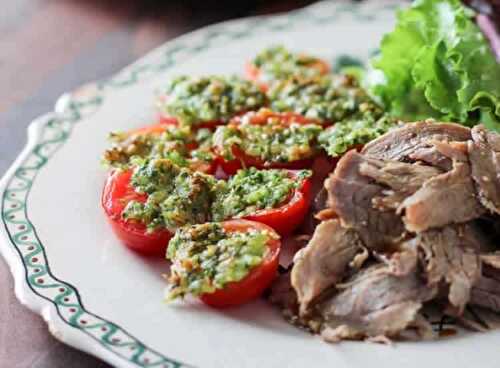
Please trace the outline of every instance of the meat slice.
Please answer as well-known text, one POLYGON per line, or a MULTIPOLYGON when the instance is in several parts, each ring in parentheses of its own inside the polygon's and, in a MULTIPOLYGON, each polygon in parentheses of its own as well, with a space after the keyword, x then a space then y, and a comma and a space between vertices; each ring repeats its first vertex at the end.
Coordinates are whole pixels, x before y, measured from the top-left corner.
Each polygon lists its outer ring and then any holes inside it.
POLYGON ((375 207, 381 210, 397 210, 403 200, 418 190, 429 179, 438 175, 443 172, 441 170, 433 167, 406 163, 390 160, 382 160, 364 157, 364 161, 360 166, 360 173, 389 188, 383 191, 383 196, 374 198, 372 202, 375 207))
POLYGON ((369 248, 383 248, 389 244, 397 244, 405 230, 401 218, 393 211, 381 211, 374 206, 374 198, 382 197, 386 187, 370 178, 360 173, 360 166, 368 159, 354 150, 345 154, 338 163, 335 171, 325 182, 325 187, 328 193, 328 204, 339 217, 343 226, 355 229, 359 234, 364 244, 369 248))
POLYGON ((390 337, 396 337, 408 328, 413 326, 419 329, 421 334, 428 336, 431 330, 429 324, 425 323, 419 312, 424 302, 432 299, 437 294, 437 288, 428 286, 419 279, 415 271, 402 277, 394 276, 387 267, 379 264, 367 268, 355 275, 346 282, 344 290, 330 298, 319 306, 318 310, 324 320, 323 338, 333 342, 344 339, 377 338, 381 336, 390 337))
POLYGON ((474 185, 470 175, 471 171, 468 163, 454 161, 452 170, 443 174, 435 176, 424 183, 420 189, 403 201, 398 209, 398 213, 404 213, 403 220, 408 231, 413 232, 422 232, 432 228, 442 227, 450 224, 463 223, 479 217, 486 212, 484 208, 476 197, 474 185))
POLYGON ((425 269, 425 275, 428 286, 437 286, 442 283, 449 287, 448 298, 453 310, 458 315, 462 314, 464 309, 470 298, 470 293, 471 289, 478 280, 481 273, 481 262, 475 248, 476 245, 471 241, 472 234, 467 234, 471 231, 467 225, 460 226, 449 226, 441 229, 431 230, 419 234, 417 238, 418 242, 418 246, 422 252, 422 257, 425 269))
POLYGON ((478 194, 482 204, 493 213, 500 214, 500 135, 492 132, 488 132, 483 126, 477 126, 472 129, 472 141, 468 141, 468 151, 471 164, 472 177, 475 183, 478 194))
POLYGON ((426 121, 409 124, 397 129, 392 130, 379 138, 368 143, 360 153, 381 159, 387 159, 401 161, 415 161, 416 157, 425 158, 432 161, 431 164, 442 163, 436 166, 446 165, 446 159, 443 159, 436 150, 432 149, 431 141, 464 142, 469 140, 471 136, 470 129, 457 124, 447 123, 438 123, 426 121))
POLYGON ((489 253, 491 254, 482 255, 481 258, 483 266, 481 275, 475 284, 471 291, 471 298, 470 303, 473 305, 483 307, 496 312, 500 312, 500 253, 489 253))
POLYGON ((363 246, 357 234, 354 230, 342 227, 338 220, 329 220, 323 222, 317 226, 313 236, 308 245, 296 254, 295 263, 292 269, 291 278, 291 283, 297 294, 301 314, 305 314, 307 311, 311 302, 317 298, 323 291, 341 281, 345 276, 350 264, 355 258, 357 254, 363 252, 363 246))

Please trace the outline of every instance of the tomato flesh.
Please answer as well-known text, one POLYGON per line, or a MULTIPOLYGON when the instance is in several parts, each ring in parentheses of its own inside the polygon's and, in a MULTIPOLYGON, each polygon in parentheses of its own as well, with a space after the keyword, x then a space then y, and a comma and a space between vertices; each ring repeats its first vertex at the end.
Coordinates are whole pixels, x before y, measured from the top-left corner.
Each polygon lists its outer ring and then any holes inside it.
POLYGON ((147 198, 145 195, 135 192, 130 183, 132 174, 132 170, 116 171, 111 173, 106 181, 102 196, 102 206, 114 232, 118 239, 129 248, 145 255, 153 255, 164 256, 169 241, 172 235, 168 230, 157 230, 149 233, 145 224, 135 221, 122 219, 122 213, 128 203, 133 200, 141 202, 145 202, 147 198))
MULTIPOLYGON (((259 297, 270 285, 276 276, 279 263, 279 256, 281 243, 278 237, 269 239, 268 246, 269 250, 261 264, 255 267, 240 281, 228 283, 223 289, 219 289, 214 292, 201 295, 200 299, 207 305, 218 308, 225 308, 240 305, 255 299, 259 297)), ((275 235, 274 230, 268 226, 261 223, 243 220, 230 220, 222 223, 224 230, 229 233, 240 232, 245 232, 251 229, 266 230, 275 235)))

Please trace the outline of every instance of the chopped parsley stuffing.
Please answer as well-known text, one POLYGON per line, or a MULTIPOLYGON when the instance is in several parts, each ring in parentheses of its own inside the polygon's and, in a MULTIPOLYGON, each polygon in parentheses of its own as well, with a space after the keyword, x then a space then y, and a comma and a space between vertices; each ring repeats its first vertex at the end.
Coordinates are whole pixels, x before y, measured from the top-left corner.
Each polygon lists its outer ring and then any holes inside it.
POLYGON ((337 157, 353 147, 366 144, 370 141, 379 137, 384 134, 396 125, 395 121, 385 116, 384 116, 376 121, 372 119, 363 118, 343 121, 337 123, 323 131, 319 136, 318 140, 320 144, 330 156, 337 157))
POLYGON ((147 198, 145 202, 133 200, 129 202, 122 213, 122 218, 134 220, 146 224, 149 231, 165 228, 172 232, 180 227, 190 224, 198 224, 209 221, 221 221, 232 218, 242 217, 264 209, 269 209, 278 207, 286 201, 305 178, 311 175, 310 171, 304 170, 299 172, 296 177, 290 178, 287 170, 259 170, 252 168, 241 170, 227 181, 214 179, 214 177, 177 166, 167 159, 136 160, 137 166, 131 178, 131 184, 137 192, 147 194, 147 198))
POLYGON ((241 123, 218 127, 213 138, 214 144, 225 159, 229 160, 233 158, 233 147, 237 147, 247 155, 259 158, 265 162, 289 162, 309 158, 313 156, 316 152, 316 143, 317 137, 323 128, 319 125, 311 123, 306 124, 295 121, 285 122, 276 117, 269 117, 265 124, 254 124, 244 117, 241 121, 241 123))
POLYGON ((252 64, 259 70, 259 78, 264 82, 286 79, 298 75, 306 77, 313 77, 327 73, 327 66, 323 61, 315 57, 304 54, 296 53, 291 52, 282 46, 273 46, 262 51, 252 60, 252 64))
POLYGON ((156 159, 146 161, 139 165, 132 176, 131 183, 137 192, 148 194, 146 202, 130 201, 125 208, 122 214, 123 218, 136 220, 146 224, 149 232, 159 228, 165 228, 172 232, 178 228, 187 224, 203 223, 209 220, 212 200, 212 178, 199 172, 193 172, 185 168, 180 168, 167 159, 156 159))
POLYGON ((109 149, 105 151, 103 159, 105 165, 112 167, 125 169, 131 167, 135 160, 149 158, 163 158, 168 159, 177 165, 183 167, 195 166, 204 163, 210 163, 214 158, 211 148, 212 132, 208 129, 198 129, 195 133, 188 127, 165 126, 165 131, 161 132, 140 132, 134 133, 120 132, 110 133, 110 139, 113 145, 109 149))
POLYGON ((162 96, 158 100, 158 105, 162 113, 177 118, 182 125, 193 126, 208 122, 219 121, 226 122, 236 114, 246 111, 257 109, 265 104, 265 96, 258 87, 251 83, 235 76, 229 77, 216 76, 204 77, 198 77, 180 76, 170 81, 162 92, 162 96))
POLYGON ((226 182, 221 182, 218 190, 216 193, 216 199, 212 207, 213 221, 221 221, 225 219, 242 217, 256 212, 260 210, 276 208, 289 199, 293 192, 311 172, 307 170, 300 171, 296 177, 290 177, 288 171, 276 169, 266 170, 258 170, 252 167, 247 169, 240 170, 226 182))
POLYGON ((345 76, 329 76, 310 78, 296 77, 274 83, 268 91, 268 97, 270 101, 270 108, 275 111, 284 112, 294 112, 322 123, 334 123, 356 115, 368 115, 377 118, 381 116, 383 111, 367 94, 358 84, 353 77, 345 76))
POLYGON ((170 300, 190 294, 197 296, 208 293, 213 293, 218 289, 222 289, 227 283, 239 281, 246 277, 252 269, 262 263, 268 250, 267 244, 272 236, 269 232, 250 228, 247 232, 226 232, 219 223, 207 223, 198 225, 184 227, 178 230, 169 243, 167 258, 172 261, 169 280, 170 286, 168 298, 170 300))

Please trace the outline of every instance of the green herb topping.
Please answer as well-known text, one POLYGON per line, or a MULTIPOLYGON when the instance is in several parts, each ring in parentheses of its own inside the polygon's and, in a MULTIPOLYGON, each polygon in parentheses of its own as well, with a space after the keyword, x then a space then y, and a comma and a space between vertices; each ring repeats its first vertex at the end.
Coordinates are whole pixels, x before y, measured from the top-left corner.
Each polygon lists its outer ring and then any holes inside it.
POLYGON ((165 228, 172 232, 178 228, 187 224, 194 224, 209 221, 211 204, 213 195, 212 190, 212 183, 215 179, 207 175, 184 168, 180 168, 167 159, 154 159, 145 161, 138 165, 132 176, 131 183, 137 192, 149 194, 146 202, 130 201, 122 213, 123 218, 136 220, 146 224, 150 231, 160 228, 165 228))
POLYGON ((326 76, 310 79, 298 78, 294 78, 284 81, 274 83, 267 93, 270 100, 270 108, 275 111, 284 112, 292 112, 300 114, 308 118, 317 120, 322 123, 334 123, 342 120, 357 114, 370 115, 376 117, 382 116, 382 109, 374 102, 370 98, 364 90, 358 86, 357 82, 353 77, 345 76, 326 76))
POLYGON ((214 143, 218 150, 223 156, 227 160, 233 159, 233 147, 235 146, 247 155, 258 158, 265 162, 289 162, 309 158, 313 156, 316 152, 316 140, 318 135, 322 129, 321 125, 310 123, 306 124, 298 121, 282 122, 278 117, 271 117, 263 124, 253 124, 247 117, 254 114, 248 114, 241 119, 241 123, 218 127, 213 137, 214 143))
POLYGON ((254 168, 240 170, 226 182, 221 182, 216 194, 216 200, 212 207, 213 221, 221 221, 228 218, 233 218, 242 217, 256 212, 260 210, 276 208, 289 199, 295 189, 300 186, 305 178, 311 175, 311 172, 307 170, 302 170, 294 177, 290 177, 289 172, 285 170, 272 169, 270 170, 258 170, 254 168))
POLYGON ((242 217, 264 209, 269 209, 278 207, 290 197, 294 189, 301 185, 303 179, 311 175, 310 171, 305 170, 298 172, 292 179, 287 170, 258 170, 254 168, 240 170, 232 177, 228 181, 218 180, 211 176, 179 167, 167 159, 149 159, 135 161, 136 167, 131 179, 131 184, 137 192, 147 194, 147 200, 143 203, 139 201, 130 201, 122 213, 122 218, 138 221, 147 225, 149 231, 165 228, 172 232, 185 225, 192 224, 198 224, 210 221, 221 221, 232 218, 242 217))
POLYGON ((266 49, 261 52, 252 60, 252 64, 259 70, 259 79, 265 82, 286 79, 298 75, 306 77, 313 77, 327 73, 326 64, 321 60, 315 57, 304 54, 293 53, 282 46, 275 46, 266 49))
POLYGON ((181 76, 169 81, 158 101, 158 105, 162 113, 172 116, 178 119, 181 124, 191 126, 216 121, 226 122, 236 114, 258 108, 265 104, 265 97, 258 87, 248 81, 243 80, 235 76, 229 77, 214 76, 208 77, 195 77, 181 76))
POLYGON ((179 229, 169 243, 167 258, 172 261, 169 280, 170 284, 170 291, 168 296, 170 300, 190 294, 197 296, 207 293, 213 293, 218 289, 222 289, 227 283, 239 281, 246 277, 252 269, 262 263, 268 249, 267 244, 272 236, 269 232, 252 229, 245 232, 226 232, 219 223, 206 223, 205 224, 190 226, 179 229))
POLYGON ((165 132, 139 132, 135 133, 117 132, 109 134, 112 145, 104 154, 103 161, 106 166, 125 169, 130 168, 134 160, 149 158, 163 158, 168 159, 177 165, 183 167, 189 167, 196 166, 202 163, 210 163, 214 158, 211 148, 212 132, 207 129, 198 129, 195 133, 188 127, 183 127, 165 126, 165 132))
POLYGON ((340 155, 352 148, 356 146, 363 145, 374 139, 384 134, 392 128, 396 126, 394 120, 385 116, 375 121, 372 119, 360 119, 348 120, 339 122, 328 128, 320 134, 318 140, 320 144, 327 152, 331 156, 335 157, 340 155))

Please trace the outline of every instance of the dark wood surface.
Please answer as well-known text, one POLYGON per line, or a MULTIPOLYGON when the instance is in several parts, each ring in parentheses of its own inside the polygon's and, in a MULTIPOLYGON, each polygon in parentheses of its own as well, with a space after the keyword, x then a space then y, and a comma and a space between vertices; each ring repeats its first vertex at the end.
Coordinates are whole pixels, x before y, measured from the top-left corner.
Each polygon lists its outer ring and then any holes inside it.
MULTIPOLYGON (((16 0, 2 2, 0 13, 0 177, 4 173, 26 143, 26 128, 32 119, 51 110, 58 96, 86 82, 107 77, 135 60, 156 46, 185 32, 219 21, 251 15, 285 11, 306 5, 314 0, 262 0, 258 1, 184 0, 131 1, 121 0, 16 0)), ((109 366, 97 359, 64 345, 53 338, 42 319, 21 305, 14 296, 12 277, 4 261, 0 256, 0 367, 71 368, 109 366)))

